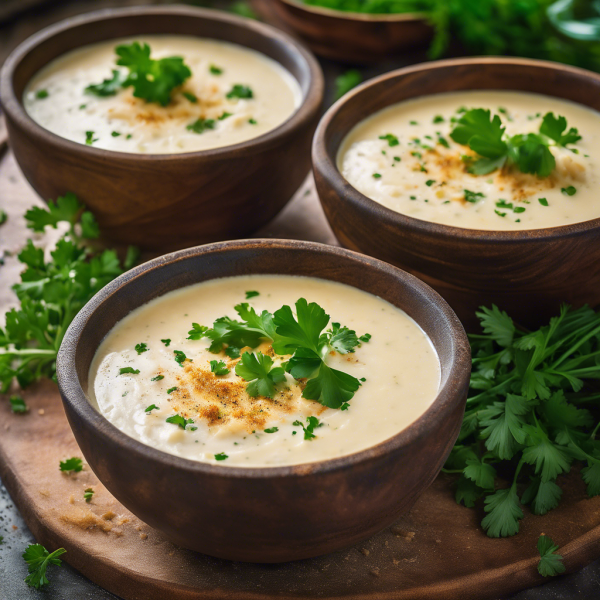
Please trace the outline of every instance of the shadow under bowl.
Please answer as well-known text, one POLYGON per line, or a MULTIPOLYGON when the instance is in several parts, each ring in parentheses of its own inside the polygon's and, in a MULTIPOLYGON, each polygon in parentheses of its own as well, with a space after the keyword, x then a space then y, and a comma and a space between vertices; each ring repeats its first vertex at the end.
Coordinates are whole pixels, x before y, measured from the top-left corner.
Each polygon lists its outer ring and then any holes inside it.
POLYGON ((260 14, 296 35, 317 54, 330 59, 353 64, 367 64, 384 60, 409 48, 424 44, 433 37, 433 29, 422 15, 415 13, 381 14, 346 12, 305 4, 300 0, 254 0, 254 5, 260 14))
POLYGON ((331 228, 342 245, 389 262, 414 274, 436 289, 450 304, 469 330, 478 326, 474 311, 480 306, 495 303, 523 325, 532 326, 542 324, 558 312, 562 303, 597 306, 600 301, 600 219, 551 228, 517 231, 486 231, 462 228, 429 222, 401 214, 383 206, 359 192, 342 176, 337 165, 338 152, 347 134, 360 122, 372 114, 398 102, 428 95, 465 90, 513 90, 541 94, 572 101, 600 111, 600 75, 573 67, 542 61, 493 57, 449 60, 423 64, 394 71, 371 80, 349 93, 328 110, 319 124, 313 143, 313 166, 318 194, 331 228))
POLYGON ((205 242, 246 236, 271 220, 295 193, 310 169, 310 143, 320 112, 324 86, 322 73, 316 60, 302 45, 273 27, 218 11, 179 6, 107 9, 66 20, 36 33, 16 48, 6 61, 0 73, 0 101, 6 116, 10 145, 27 180, 41 197, 48 200, 72 191, 94 212, 104 236, 115 242, 153 249, 174 249, 205 242), (234 43, 260 52, 281 64, 298 82, 302 96, 301 105, 287 121, 263 135, 235 145, 195 152, 176 154, 142 154, 118 152, 96 148, 65 139, 45 129, 30 118, 23 107, 22 98, 27 84, 38 71, 57 57, 82 46, 117 38, 141 36, 146 34, 166 34, 196 36, 234 43))
POLYGON ((212 244, 169 254, 136 267, 107 285, 80 311, 66 333, 57 361, 58 384, 69 423, 87 462, 106 488, 141 520, 164 533, 178 545, 221 558, 254 562, 282 562, 325 554, 353 544, 385 528, 411 506, 438 473, 454 443, 461 425, 470 375, 470 348, 464 331, 455 314, 438 294, 413 276, 380 261, 343 249, 307 242, 271 240, 250 240, 212 244), (437 398, 419 419, 389 439, 363 451, 333 459, 291 466, 256 468, 227 467, 189 460, 159 451, 124 434, 92 407, 86 394, 90 364, 102 340, 116 323, 142 304, 173 290, 215 278, 251 274, 287 274, 311 276, 347 284, 384 298, 410 315, 431 339, 441 363, 441 382, 437 398))

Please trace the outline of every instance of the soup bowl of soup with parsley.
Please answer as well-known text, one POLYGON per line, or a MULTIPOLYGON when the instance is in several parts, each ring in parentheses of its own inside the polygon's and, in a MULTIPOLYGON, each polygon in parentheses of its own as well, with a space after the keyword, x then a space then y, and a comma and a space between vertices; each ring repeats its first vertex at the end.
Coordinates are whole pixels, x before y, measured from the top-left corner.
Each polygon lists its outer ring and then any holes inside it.
POLYGON ((109 284, 79 313, 66 334, 57 363, 58 381, 68 418, 85 459, 109 491, 132 512, 182 546, 227 559, 260 562, 279 562, 324 554, 352 544, 388 526, 409 507, 438 473, 460 430, 470 372, 470 351, 461 323, 440 296, 416 278, 385 263, 347 250, 305 242, 258 240, 220 243, 181 251, 141 265, 109 284))
POLYGON ((313 146, 313 160, 320 199, 334 231, 343 245, 378 257, 416 273, 443 294, 467 324, 473 322, 478 305, 495 303, 526 324, 555 315, 560 303, 597 304, 600 300, 600 265, 596 241, 600 230, 600 205, 596 200, 600 182, 600 157, 596 150, 600 137, 600 75, 553 63, 515 59, 490 58, 444 61, 403 69, 368 82, 334 105, 321 121, 313 146))
POLYGON ((8 59, 1 73, 0 97, 6 116, 12 149, 27 179, 44 199, 73 192, 96 214, 103 234, 116 241, 150 248, 181 247, 200 242, 244 236, 270 220, 292 196, 309 170, 309 148, 322 96, 322 74, 313 57, 301 45, 269 26, 221 12, 184 7, 137 7, 92 13, 51 26, 21 44, 8 59))

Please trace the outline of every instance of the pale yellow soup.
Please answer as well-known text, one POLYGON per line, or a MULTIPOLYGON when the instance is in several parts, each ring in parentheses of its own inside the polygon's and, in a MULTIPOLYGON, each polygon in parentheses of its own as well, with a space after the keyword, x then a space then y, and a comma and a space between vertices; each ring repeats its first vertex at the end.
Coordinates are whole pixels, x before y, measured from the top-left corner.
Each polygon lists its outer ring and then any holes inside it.
POLYGON ((257 51, 234 44, 215 40, 176 35, 146 35, 135 38, 119 39, 81 47, 54 60, 31 79, 24 93, 24 107, 31 118, 43 127, 64 138, 84 144, 87 138, 93 147, 122 152, 160 154, 192 152, 240 143, 261 135, 279 126, 293 114, 301 103, 301 91, 295 78, 280 64, 257 51), (113 68, 127 74, 127 68, 115 66, 115 46, 133 42, 148 43, 153 60, 179 55, 192 72, 191 77, 171 93, 171 103, 164 107, 133 96, 133 87, 123 88, 114 96, 100 97, 84 91, 91 84, 97 84, 110 77, 113 68), (250 87, 253 98, 227 98, 228 94, 236 84, 250 87), (200 118, 214 121, 213 128, 197 133, 186 128, 200 118), (193 94, 198 102, 191 101, 184 94, 193 94))
MULTIPOLYGON (((397 434, 421 416, 434 401, 440 384, 440 362, 429 338, 406 313, 378 297, 349 286, 315 278, 263 275, 216 279, 166 294, 133 311, 110 331, 99 348, 91 365, 88 394, 93 405, 113 424, 128 435, 152 447, 184 458, 227 466, 258 467, 291 465, 335 458, 369 448, 397 434), (358 335, 371 334, 371 340, 357 348, 354 353, 328 355, 326 364, 364 381, 345 410, 327 408, 320 403, 300 397, 303 388, 289 374, 272 399, 260 396, 252 398, 246 393, 246 383, 234 373, 237 360, 209 352, 210 339, 187 340, 193 322, 209 326, 220 316, 239 318, 233 307, 247 301, 257 312, 277 310, 285 304, 292 306, 301 297, 321 305, 334 321, 355 330, 358 335), (309 416, 317 417, 323 425, 314 430, 315 439, 306 440, 296 420, 306 423, 309 416), (231 372, 220 377, 211 372, 210 360, 224 360, 231 372), (184 429, 165 420, 177 414, 195 422, 184 429), (183 367, 175 361, 174 350, 182 350, 189 359, 183 367), (138 374, 119 374, 123 366, 139 370, 138 374), (138 354, 134 346, 144 342, 149 350, 138 354), (259 291, 259 295, 246 300, 246 290, 259 291), (216 462, 215 456, 224 454, 229 458, 216 462), (146 408, 154 404, 159 408, 147 413, 146 408)), ((290 357, 274 355, 275 366, 290 357)), ((267 341, 258 350, 269 353, 267 341)))
POLYGON ((559 226, 600 218, 599 188, 600 184, 600 113, 580 105, 548 96, 511 91, 466 91, 427 96, 393 105, 365 119, 348 134, 339 151, 338 167, 345 178, 361 193, 396 212, 427 221, 464 228, 484 230, 524 230, 559 226), (474 154, 465 146, 454 142, 450 136, 461 107, 487 109, 500 116, 508 135, 538 133, 543 116, 549 112, 566 117, 568 126, 577 128, 583 139, 567 147, 550 146, 556 160, 556 168, 550 176, 543 178, 508 167, 480 176, 468 174, 463 156, 474 154), (393 146, 379 136, 395 135, 399 143, 393 146), (474 202, 466 201, 465 190, 475 193, 474 202), (568 188, 575 188, 573 196, 566 193, 568 188))

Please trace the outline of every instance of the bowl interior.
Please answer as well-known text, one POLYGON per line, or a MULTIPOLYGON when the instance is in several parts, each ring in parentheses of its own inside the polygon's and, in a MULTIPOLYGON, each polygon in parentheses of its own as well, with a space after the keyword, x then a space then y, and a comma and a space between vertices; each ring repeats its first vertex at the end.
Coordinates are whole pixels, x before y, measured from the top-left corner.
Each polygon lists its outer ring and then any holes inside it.
MULTIPOLYGON (((445 410, 464 400, 455 390, 462 390, 468 380, 470 369, 470 352, 465 333, 455 314, 439 295, 415 277, 388 264, 347 250, 308 242, 269 240, 245 240, 236 242, 224 242, 185 250, 161 257, 133 269, 106 286, 80 311, 65 336, 57 367, 62 393, 79 413, 90 417, 95 411, 87 399, 88 373, 94 355, 101 342, 114 325, 132 311, 147 302, 170 291, 214 278, 254 274, 286 274, 312 276, 347 284, 381 297, 403 310, 416 321, 430 338, 438 354, 441 366, 441 382, 438 397, 425 413, 430 419, 444 418, 445 410)), ((416 427, 416 434, 424 434, 427 426, 416 427)))
POLYGON ((369 116, 391 105, 414 98, 442 93, 469 90, 508 90, 528 92, 557 97, 600 110, 600 75, 584 70, 555 63, 523 59, 508 59, 495 57, 441 61, 391 72, 365 83, 336 103, 325 116, 318 129, 315 140, 324 143, 325 152, 332 166, 337 170, 337 153, 344 139, 353 127, 369 116))
POLYGON ((20 104, 26 84, 39 70, 51 61, 67 52, 83 46, 112 39, 150 34, 175 34, 209 38, 238 44, 258 51, 278 62, 290 72, 299 83, 304 101, 311 87, 311 71, 306 51, 286 35, 267 25, 214 10, 181 7, 144 7, 104 10, 77 17, 50 27, 29 38, 7 61, 7 70, 12 76, 12 89, 20 104))

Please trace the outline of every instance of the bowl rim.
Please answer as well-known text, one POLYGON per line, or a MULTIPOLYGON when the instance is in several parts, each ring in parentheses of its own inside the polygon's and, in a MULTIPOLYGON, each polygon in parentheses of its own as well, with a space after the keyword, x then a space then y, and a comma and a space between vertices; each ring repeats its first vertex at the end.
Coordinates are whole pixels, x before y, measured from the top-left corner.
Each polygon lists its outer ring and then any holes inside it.
POLYGON ((278 0, 282 3, 307 12, 324 16, 334 19, 356 21, 360 21, 368 23, 372 23, 387 22, 391 23, 400 22, 427 22, 427 17, 425 13, 417 12, 395 13, 363 13, 351 11, 343 11, 315 5, 304 4, 301 0, 278 0))
MULTIPOLYGON (((582 235, 600 228, 600 217, 576 223, 536 229, 527 229, 512 231, 472 229, 427 221, 403 214, 386 207, 363 194, 351 185, 343 176, 337 166, 337 153, 350 129, 346 133, 336 150, 336 156, 332 156, 328 149, 329 127, 339 111, 348 101, 367 93, 373 86, 422 72, 432 72, 450 67, 490 65, 521 66, 529 66, 554 72, 561 72, 569 76, 595 80, 600 87, 600 74, 576 67, 548 61, 532 59, 483 56, 442 60, 416 64, 389 72, 366 81, 349 92, 333 104, 322 117, 317 127, 313 140, 312 153, 313 167, 334 190, 342 203, 346 202, 359 211, 369 213, 372 218, 382 221, 396 230, 410 230, 418 234, 444 239, 479 242, 484 244, 513 243, 518 242, 529 243, 542 242, 582 235)), ((355 120, 354 127, 372 114, 355 120)), ((421 97, 415 96, 405 101, 421 97)), ((573 102, 582 106, 587 106, 580 103, 573 102)), ((452 90, 458 92, 467 90, 452 90)), ((475 90, 481 88, 469 88, 475 90)))
MULTIPOLYGON (((457 316, 441 296, 418 278, 383 261, 346 249, 308 241, 268 239, 247 239, 214 243, 181 250, 152 259, 122 274, 99 291, 78 313, 66 332, 58 354, 56 366, 58 384, 62 399, 81 420, 116 445, 143 458, 193 474, 234 478, 257 479, 319 475, 350 467, 355 464, 376 459, 424 437, 458 405, 465 402, 459 391, 467 388, 471 371, 471 353, 467 336, 457 316), (174 455, 145 444, 121 431, 93 407, 82 387, 76 369, 77 350, 83 330, 91 316, 109 298, 127 285, 134 285, 137 279, 156 269, 169 269, 169 265, 203 255, 209 257, 214 253, 248 251, 256 249, 287 249, 304 252, 322 252, 357 262, 357 266, 361 266, 392 275, 402 287, 415 289, 425 299, 430 301, 449 334, 452 343, 447 376, 430 406, 414 421, 391 437, 362 450, 336 458, 284 466, 248 467, 227 466, 198 461, 174 455)), ((259 267, 254 274, 261 274, 259 267)))
MULTIPOLYGON (((233 151, 248 151, 257 152, 272 145, 306 124, 319 112, 324 96, 324 77, 317 60, 303 44, 282 31, 265 23, 231 14, 218 10, 179 5, 158 5, 109 8, 89 12, 59 21, 33 34, 17 46, 10 54, 0 70, 0 103, 8 118, 14 121, 32 137, 42 138, 46 144, 57 146, 64 152, 78 153, 101 160, 115 159, 124 164, 171 160, 217 159, 225 157, 233 151), (156 154, 114 151, 86 145, 62 137, 48 130, 33 120, 26 111, 13 86, 14 75, 21 62, 37 47, 51 38, 65 34, 75 27, 96 22, 104 22, 126 17, 134 17, 144 15, 170 15, 221 22, 246 28, 264 38, 273 40, 292 51, 306 66, 309 78, 306 93, 301 92, 302 96, 300 104, 290 116, 276 127, 256 137, 239 143, 197 151, 189 152, 156 154)), ((81 48, 90 44, 83 43, 73 49, 81 48)), ((228 42, 245 47, 233 40, 228 42)), ((118 38, 105 37, 105 41, 118 38)), ((285 68, 278 60, 272 59, 285 68)), ((52 58, 42 68, 50 63, 52 58)))

